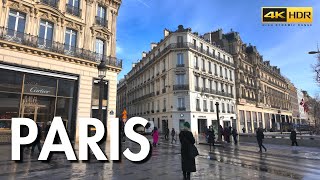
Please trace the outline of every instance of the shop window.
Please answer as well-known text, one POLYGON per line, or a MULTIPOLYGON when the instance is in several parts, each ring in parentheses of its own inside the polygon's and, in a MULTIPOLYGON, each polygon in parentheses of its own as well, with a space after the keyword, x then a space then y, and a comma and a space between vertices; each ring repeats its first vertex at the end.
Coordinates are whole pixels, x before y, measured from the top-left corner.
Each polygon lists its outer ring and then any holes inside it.
POLYGON ((21 96, 20 94, 6 93, 1 92, 0 95, 0 129, 10 129, 11 127, 11 119, 15 117, 19 117, 19 113, 20 101, 21 96))
POLYGON ((1 69, 0 72, 0 91, 13 92, 17 92, 21 93, 23 77, 23 75, 22 73, 8 70, 1 69))

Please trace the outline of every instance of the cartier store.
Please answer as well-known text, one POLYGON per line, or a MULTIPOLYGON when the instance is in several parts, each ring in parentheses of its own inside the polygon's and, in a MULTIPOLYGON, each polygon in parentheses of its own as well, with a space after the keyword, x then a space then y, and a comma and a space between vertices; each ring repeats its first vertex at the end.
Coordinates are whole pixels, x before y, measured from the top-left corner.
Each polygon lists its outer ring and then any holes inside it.
POLYGON ((9 130, 11 129, 11 118, 18 117, 30 118, 39 124, 43 128, 47 125, 48 121, 52 121, 53 117, 57 116, 61 117, 64 122, 71 139, 75 134, 75 129, 78 83, 78 76, 70 74, 62 74, 51 71, 44 71, 36 69, 29 69, 22 67, 18 67, 2 65, 0 67, 0 131, 9 130))

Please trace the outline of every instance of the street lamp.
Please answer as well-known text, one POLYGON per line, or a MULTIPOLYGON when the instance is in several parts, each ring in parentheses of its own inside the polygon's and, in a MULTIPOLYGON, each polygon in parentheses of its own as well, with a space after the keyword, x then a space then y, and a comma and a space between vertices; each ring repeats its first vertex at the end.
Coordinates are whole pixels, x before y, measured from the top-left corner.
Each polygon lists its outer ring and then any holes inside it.
POLYGON ((99 103, 98 118, 100 118, 100 119, 103 123, 105 126, 105 121, 103 119, 102 106, 103 96, 104 92, 103 94, 104 84, 103 80, 106 76, 106 74, 107 68, 106 63, 104 59, 103 58, 98 66, 97 65, 98 71, 98 76, 100 80, 100 84, 99 99, 99 103))
POLYGON ((307 53, 309 54, 320 54, 320 53, 319 49, 318 51, 311 51, 307 53))
POLYGON ((218 124, 217 122, 218 126, 218 142, 221 142, 221 132, 222 134, 220 126, 219 111, 219 104, 217 101, 215 104, 216 106, 217 118, 218 124))

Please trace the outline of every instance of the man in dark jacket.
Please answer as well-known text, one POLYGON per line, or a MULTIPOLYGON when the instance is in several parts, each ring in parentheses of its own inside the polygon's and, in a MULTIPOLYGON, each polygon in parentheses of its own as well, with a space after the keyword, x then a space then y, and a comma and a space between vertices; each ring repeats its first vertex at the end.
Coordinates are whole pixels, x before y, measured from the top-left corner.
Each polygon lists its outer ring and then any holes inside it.
POLYGON ((171 142, 172 144, 174 140, 176 143, 176 141, 175 137, 176 133, 174 128, 172 128, 171 134, 172 140, 171 142))
POLYGON ((237 138, 238 134, 236 128, 233 128, 232 133, 233 138, 235 146, 236 144, 237 146, 238 141, 237 138))
POLYGON ((168 138, 169 134, 169 129, 170 128, 166 127, 165 132, 165 140, 169 140, 169 136, 168 138))
POLYGON ((292 146, 296 145, 297 146, 298 146, 296 138, 296 132, 293 128, 290 135, 290 138, 292 142, 292 146))
POLYGON ((263 130, 260 128, 258 128, 256 132, 256 136, 258 143, 260 151, 258 152, 262 152, 261 146, 262 147, 263 147, 266 152, 267 150, 263 144, 264 134, 263 135, 263 130))
POLYGON ((190 131, 190 124, 187 122, 185 122, 184 125, 185 129, 180 132, 179 137, 181 144, 181 161, 183 174, 184 180, 190 179, 190 176, 191 172, 196 172, 195 157, 192 157, 191 154, 191 146, 194 146, 195 142, 195 140, 192 133, 190 131))
POLYGON ((211 147, 214 146, 215 137, 214 132, 214 131, 211 127, 208 132, 208 144, 209 142, 210 151, 211 153, 211 147))

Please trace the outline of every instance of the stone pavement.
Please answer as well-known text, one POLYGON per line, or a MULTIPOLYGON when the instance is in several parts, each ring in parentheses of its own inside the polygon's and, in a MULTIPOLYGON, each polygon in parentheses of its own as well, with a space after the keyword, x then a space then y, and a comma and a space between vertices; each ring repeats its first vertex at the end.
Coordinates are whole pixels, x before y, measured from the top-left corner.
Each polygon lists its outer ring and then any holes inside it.
MULTIPOLYGON (((43 162, 37 161, 38 154, 31 155, 25 152, 25 161, 21 163, 17 163, 10 161, 11 153, 10 145, 0 145, 0 179, 111 179, 115 180, 122 179, 136 180, 151 179, 171 180, 182 179, 180 159, 180 147, 179 143, 172 144, 166 140, 161 140, 160 145, 152 150, 152 157, 147 162, 140 164, 130 162, 123 157, 121 162, 102 162, 96 161, 93 155, 90 163, 74 162, 67 161, 64 154, 54 154, 50 162, 43 162)), ((237 146, 230 144, 225 144, 224 147, 215 147, 211 153, 208 152, 208 146, 204 145, 198 145, 200 155, 196 158, 197 172, 192 174, 192 179, 278 179, 320 179, 320 155, 320 149, 273 145, 266 144, 268 151, 265 153, 259 153, 256 144, 250 143, 242 143, 237 146)), ((129 147, 136 152, 141 148, 133 142, 128 141, 122 144, 122 149, 129 147)), ((106 153, 109 151, 107 146, 106 153)))

